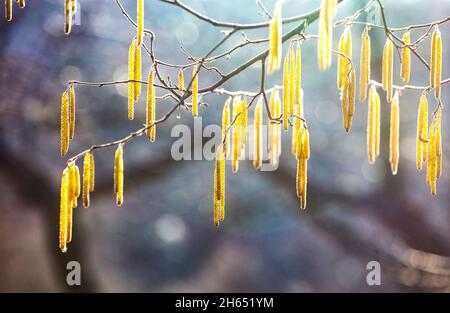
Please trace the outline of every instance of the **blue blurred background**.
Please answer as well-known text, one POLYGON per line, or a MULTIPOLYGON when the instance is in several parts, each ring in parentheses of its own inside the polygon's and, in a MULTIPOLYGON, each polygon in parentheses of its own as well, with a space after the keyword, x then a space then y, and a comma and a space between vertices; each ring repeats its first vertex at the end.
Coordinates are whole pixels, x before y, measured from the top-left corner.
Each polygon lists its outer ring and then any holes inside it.
MULTIPOLYGON (((74 213, 74 239, 65 255, 58 250, 59 180, 67 159, 59 156, 60 97, 69 80, 100 82, 126 79, 128 46, 136 32, 121 13, 114 0, 79 1, 78 23, 68 37, 63 34, 63 0, 29 0, 25 9, 14 8, 13 22, 0 21, 0 228, 0 291, 199 292, 357 292, 450 291, 450 238, 448 142, 448 115, 445 107, 443 117, 444 167, 436 198, 429 194, 424 174, 415 169, 415 123, 420 92, 408 90, 401 95, 401 156, 398 176, 391 176, 388 161, 389 106, 382 96, 382 139, 381 156, 373 166, 368 164, 366 154, 366 134, 367 104, 357 104, 353 129, 346 135, 342 126, 338 91, 335 84, 336 64, 327 72, 318 72, 315 40, 303 43, 303 82, 305 113, 312 138, 307 211, 300 211, 295 191, 295 160, 290 151, 290 134, 283 133, 283 152, 278 170, 273 172, 254 172, 250 161, 241 162, 239 172, 233 175, 227 163, 227 202, 225 222, 217 230, 212 222, 213 161, 175 161, 171 158, 172 128, 179 123, 194 127, 190 112, 182 111, 179 120, 174 116, 158 127, 156 143, 140 137, 125 146, 125 204, 117 209, 112 184, 114 149, 96 150, 96 189, 89 209, 77 208, 74 213), (66 285, 66 263, 71 260, 81 262, 83 283, 78 288, 66 285), (381 264, 381 286, 368 286, 366 264, 373 259, 381 264)), ((141 127, 145 119, 145 96, 136 104, 136 118, 130 122, 127 118, 127 85, 99 88, 77 86, 77 115, 75 140, 71 143, 69 155, 75 155, 91 145, 115 140, 141 127)), ((221 31, 175 7, 155 0, 145 0, 145 27, 156 33, 155 50, 158 59, 181 64, 188 62, 180 46, 195 56, 201 56, 222 37, 221 31)), ((450 1, 384 0, 389 26, 397 27, 434 21, 450 15, 450 1)), ((187 2, 195 9, 218 20, 245 23, 268 20, 254 0, 230 1, 195 0, 187 2)), ((226 89, 258 91, 260 70, 258 63, 225 84, 226 89)), ((220 123, 224 96, 208 95, 201 99, 209 105, 200 109, 203 126, 220 123)), ((215 65, 226 73, 266 48, 266 43, 243 48, 215 65)), ((372 29, 372 77, 380 82, 381 54, 385 39, 384 31, 372 29)), ((319 1, 287 0, 283 6, 283 18, 317 9, 319 1)), ((449 61, 450 24, 440 26, 443 39, 443 78, 450 77, 449 61)), ((428 78, 425 67, 413 57, 411 84, 426 85, 428 78)), ((338 19, 352 15, 366 1, 346 0, 338 7, 338 19)), ((359 66, 359 40, 363 26, 353 25, 355 65, 359 66)), ((218 79, 217 74, 201 72, 200 87, 208 86, 218 79)), ((245 32, 250 39, 266 38, 267 29, 245 32)), ((127 0, 122 3, 134 19, 136 10, 136 1, 127 0)), ((174 102, 158 101, 158 116, 169 110, 174 102)), ((267 78, 266 86, 281 84, 279 71, 267 78)), ((176 70, 162 67, 161 72, 176 82, 176 70)), ((243 41, 238 33, 221 51, 243 41)), ((428 38, 418 51, 429 59, 428 38)), ((317 34, 317 21, 306 29, 305 34, 317 34)), ((441 94, 445 105, 450 96, 447 85, 441 94)), ((146 56, 143 62, 145 78, 151 63, 146 56)), ((335 27, 335 48, 343 26, 335 27)), ((272 12, 274 0, 263 0, 264 5, 272 12)), ((413 32, 413 39, 423 34, 421 30, 413 32)), ((430 110, 437 104, 430 95, 430 110)), ((400 72, 397 58, 394 73, 400 72)), ((288 24, 284 32, 296 25, 288 24)), ((394 82, 401 84, 396 73, 394 82)))

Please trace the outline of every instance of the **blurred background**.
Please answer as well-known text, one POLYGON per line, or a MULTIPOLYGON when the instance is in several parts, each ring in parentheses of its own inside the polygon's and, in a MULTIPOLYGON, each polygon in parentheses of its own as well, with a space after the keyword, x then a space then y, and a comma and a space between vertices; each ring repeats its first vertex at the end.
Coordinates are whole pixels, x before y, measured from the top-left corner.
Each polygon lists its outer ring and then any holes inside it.
MULTIPOLYGON (((125 147, 125 204, 116 208, 113 187, 113 148, 95 151, 96 186, 89 209, 77 208, 74 212, 74 238, 65 255, 58 248, 59 194, 60 175, 68 158, 61 158, 59 150, 60 98, 69 80, 100 82, 126 79, 128 47, 135 32, 113 0, 79 1, 78 23, 68 37, 63 34, 63 0, 29 0, 25 9, 14 6, 12 22, 0 21, 0 195, 0 292, 142 292, 387 292, 450 291, 450 243, 448 114, 445 109, 442 119, 444 152, 443 176, 438 183, 438 196, 432 197, 425 183, 425 173, 415 170, 415 130, 420 91, 405 91, 400 98, 401 132, 401 156, 398 176, 391 176, 388 160, 389 107, 382 93, 381 155, 374 165, 368 165, 366 153, 367 104, 357 104, 354 125, 349 134, 344 133, 336 82, 336 58, 330 71, 319 72, 316 57, 316 42, 312 40, 303 43, 303 82, 305 113, 311 136, 311 157, 309 164, 308 209, 301 212, 295 192, 295 160, 290 151, 290 133, 283 133, 283 152, 278 170, 273 172, 256 172, 249 161, 242 161, 236 175, 227 163, 226 219, 218 230, 212 221, 213 161, 173 161, 170 151, 175 138, 171 137, 171 128, 180 123, 193 127, 191 112, 182 111, 157 127, 157 141, 151 144, 145 137, 134 139, 125 147), (71 287, 66 284, 66 263, 72 260, 80 262, 82 270, 82 286, 71 287), (366 264, 373 260, 381 264, 381 286, 368 286, 366 264)), ((130 122, 127 117, 127 85, 99 88, 77 86, 76 134, 68 153, 72 156, 92 145, 115 140, 141 127, 144 122, 145 96, 140 98, 135 119, 130 122)), ((158 59, 180 64, 188 63, 181 47, 196 56, 203 56, 222 36, 221 31, 175 7, 155 0, 146 0, 145 5, 145 27, 156 33, 155 50, 158 59)), ((388 25, 395 27, 434 21, 450 15, 450 1, 384 0, 388 25)), ((230 1, 195 0, 188 3, 196 10, 219 20, 244 23, 268 20, 254 0, 230 1)), ((261 68, 258 63, 225 84, 226 89, 258 91, 261 68)), ((209 106, 200 108, 203 125, 220 124, 224 96, 208 95, 200 99, 209 106)), ((242 49, 215 65, 226 73, 267 47, 265 43, 242 49)), ((380 82, 381 54, 385 39, 383 30, 372 30, 372 77, 380 82)), ((283 18, 317 9, 319 1, 287 0, 283 7, 283 18)), ((449 53, 450 27, 448 23, 440 27, 443 39, 443 79, 450 76, 449 53)), ((411 84, 426 85, 429 79, 425 67, 413 57, 411 84)), ((366 1, 346 0, 338 7, 338 19, 352 15, 366 1)), ((354 60, 358 68, 361 24, 352 27, 354 42, 354 60)), ((217 74, 201 72, 200 87, 208 86, 218 79, 217 74)), ((173 106, 173 101, 158 101, 157 108, 159 118, 173 106)), ((282 72, 267 77, 266 87, 280 83, 282 72)), ((265 38, 268 30, 246 32, 250 39, 265 38)), ((136 2, 125 0, 124 7, 135 18, 136 2)), ((418 51, 428 59, 430 40, 426 39, 418 51)), ((238 33, 219 53, 243 41, 238 33)), ((160 67, 162 73, 176 81, 175 70, 160 67)), ((317 34, 317 21, 306 29, 305 34, 317 34)), ((395 58, 395 83, 400 84, 398 58, 395 58)), ((443 88, 442 97, 445 105, 449 98, 448 85, 443 88)), ((143 76, 149 71, 150 60, 144 57, 143 76)), ((344 27, 335 28, 335 47, 344 27)), ((274 0, 261 0, 271 12, 274 0)), ((430 110, 436 106, 435 98, 429 96, 430 110)), ((423 31, 413 31, 412 38, 417 39, 423 31)), ((284 31, 291 29, 295 24, 284 25, 284 31)))

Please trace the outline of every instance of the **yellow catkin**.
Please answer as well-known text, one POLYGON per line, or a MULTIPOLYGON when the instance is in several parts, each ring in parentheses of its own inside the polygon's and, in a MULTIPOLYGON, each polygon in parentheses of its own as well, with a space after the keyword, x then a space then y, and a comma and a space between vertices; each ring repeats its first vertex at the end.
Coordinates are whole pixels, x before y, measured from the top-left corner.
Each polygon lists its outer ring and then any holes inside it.
POLYGON ((388 39, 387 37, 383 53, 382 68, 383 66, 382 79, 383 88, 387 93, 387 101, 391 103, 393 92, 393 44, 389 37, 388 39))
POLYGON ((192 113, 194 117, 197 117, 198 115, 198 79, 197 66, 194 66, 193 68, 193 72, 192 91, 192 113))
POLYGON ((114 172, 114 190, 116 194, 116 202, 118 206, 121 206, 123 202, 123 184, 124 180, 123 157, 123 148, 122 144, 119 144, 115 153, 114 172))
MULTIPOLYGON (((401 77, 404 84, 408 84, 410 77, 410 65, 411 59, 410 61, 411 56, 411 52, 409 48, 407 47, 403 47, 402 50, 402 55, 401 62, 402 60, 401 67, 401 77)), ((409 45, 411 43, 410 38, 410 32, 408 31, 406 32, 405 32, 402 39, 405 45, 409 45)))
POLYGON ((430 187, 431 194, 436 196, 436 191, 437 169, 437 165, 436 142, 436 127, 435 120, 433 120, 430 126, 429 131, 428 137, 429 143, 428 142, 427 161, 427 183, 430 187))
POLYGON ((68 193, 67 197, 69 205, 68 204, 66 215, 66 241, 67 243, 71 242, 72 238, 72 230, 73 214, 73 210, 77 205, 77 197, 79 196, 80 190, 79 174, 79 170, 75 163, 71 162, 69 166, 68 181, 69 186, 68 189, 68 193))
POLYGON ((225 162, 226 160, 222 147, 220 148, 219 169, 220 178, 221 186, 220 184, 221 204, 219 213, 220 221, 223 221, 225 216, 225 197, 226 199, 225 188, 226 183, 225 176, 225 162))
POLYGON ((94 191, 95 185, 95 162, 93 154, 89 153, 88 152, 89 158, 89 167, 90 173, 89 171, 90 186, 89 191, 92 192, 94 191))
POLYGON ((88 152, 84 157, 83 166, 83 175, 82 192, 83 207, 87 208, 90 206, 90 194, 92 181, 91 180, 91 162, 90 160, 92 157, 91 153, 88 152))
POLYGON ((296 94, 295 90, 296 86, 295 81, 296 83, 295 72, 296 74, 295 67, 295 54, 293 50, 294 49, 290 49, 289 56, 289 111, 291 118, 294 113, 294 109, 295 97, 296 94))
POLYGON ((180 92, 184 92, 184 80, 183 69, 180 69, 178 75, 178 84, 179 90, 180 92))
POLYGON ((300 128, 302 121, 300 118, 304 118, 303 111, 303 92, 300 88, 300 96, 299 101, 295 103, 294 110, 294 115, 297 117, 294 117, 293 121, 292 142, 292 152, 295 156, 296 155, 297 147, 297 141, 298 137, 297 135, 298 131, 300 128))
MULTIPOLYGON (((270 120, 268 122, 269 128, 268 141, 269 159, 271 165, 276 165, 278 156, 278 132, 280 124, 270 120)), ((276 119, 280 118, 279 98, 278 91, 274 90, 271 94, 269 104, 271 115, 272 118, 276 119)))
POLYGON ((318 52, 318 56, 319 68, 322 70, 326 70, 331 66, 332 60, 331 56, 332 44, 333 16, 336 14, 337 2, 336 0, 322 0, 319 16, 319 29, 318 52))
POLYGON ((77 10, 77 0, 70 0, 71 4, 72 15, 73 14, 75 14, 77 10))
POLYGON ((376 91, 375 86, 371 86, 369 93, 368 110, 367 133, 367 146, 368 160, 371 165, 375 162, 375 139, 376 115, 375 111, 376 107, 375 93, 376 91))
POLYGON ((296 52, 295 71, 295 101, 298 105, 300 103, 301 99, 300 100, 301 94, 301 71, 302 67, 301 62, 301 50, 300 46, 298 46, 296 52))
POLYGON ((134 101, 136 102, 141 93, 141 85, 140 81, 142 80, 142 68, 141 51, 141 47, 136 44, 135 46, 134 65, 134 71, 133 69, 135 83, 134 84, 134 101))
POLYGON ((74 138, 75 128, 75 124, 76 104, 75 92, 73 84, 69 86, 69 100, 70 104, 69 107, 69 129, 70 127, 69 135, 69 139, 73 139, 74 138))
POLYGON ((240 145, 241 141, 240 136, 241 132, 240 129, 241 125, 239 121, 241 117, 240 112, 240 104, 241 102, 239 97, 235 97, 233 103, 232 116, 232 120, 234 123, 232 127, 232 170, 235 174, 238 170, 238 162, 241 150, 241 146, 240 145))
POLYGON ((380 104, 381 102, 379 94, 378 94, 375 89, 375 157, 378 157, 380 154, 380 131, 381 127, 380 118, 381 108, 380 104))
MULTIPOLYGON (((65 0, 65 24, 64 31, 66 35, 70 34, 71 29, 72 25, 72 4, 70 0, 65 0)), ((7 0, 7 2, 12 2, 12 0, 7 0)))
POLYGON ((263 137, 262 130, 262 112, 263 98, 261 95, 257 103, 254 114, 254 144, 253 161, 253 165, 255 169, 260 169, 261 165, 262 165, 263 153, 262 147, 263 141, 262 142, 263 137))
POLYGON ((390 150, 389 159, 391 166, 392 174, 395 175, 397 174, 399 159, 399 138, 400 122, 399 117, 400 119, 399 104, 399 96, 397 91, 391 104, 390 125, 390 150))
POLYGON ((307 161, 310 157, 309 136, 309 130, 305 127, 301 127, 297 133, 298 137, 297 144, 298 142, 297 153, 297 183, 296 181, 297 189, 297 193, 300 198, 300 205, 301 209, 306 209, 306 201, 307 179, 307 161))
POLYGON ((438 180, 441 176, 442 170, 442 148, 441 127, 441 117, 442 109, 439 109, 437 113, 436 114, 436 126, 435 137, 436 157, 436 177, 438 180))
POLYGON ((343 81, 344 65, 346 61, 345 57, 340 54, 345 54, 345 48, 346 30, 344 30, 344 32, 341 36, 339 40, 338 52, 339 52, 338 60, 337 77, 337 85, 340 90, 343 86, 343 81))
POLYGON ((144 26, 144 0, 137 0, 137 44, 139 47, 142 43, 144 26))
POLYGON ((59 247, 63 253, 67 251, 67 213, 69 204, 68 201, 68 188, 69 180, 68 182, 69 171, 67 167, 63 172, 61 180, 60 199, 60 210, 59 233, 59 247))
POLYGON ((241 133, 240 136, 241 140, 241 144, 240 157, 244 156, 245 154, 245 148, 247 141, 247 134, 248 114, 247 99, 245 96, 240 105, 240 109, 241 113, 240 120, 241 127, 240 129, 241 133))
POLYGON ((441 34, 439 29, 437 25, 436 25, 433 32, 432 39, 432 48, 431 55, 432 53, 431 64, 431 84, 432 88, 435 88, 435 95, 436 99, 440 99, 441 83, 442 59, 442 43, 441 34))
POLYGON ((26 6, 26 1, 24 0, 19 0, 18 2, 20 7, 23 8, 26 6))
POLYGON ((368 28, 366 27, 362 34, 362 40, 360 58, 360 90, 359 99, 362 104, 367 96, 367 89, 368 83, 370 79, 370 70, 371 48, 371 44, 370 37, 368 33, 368 28))
POLYGON ((268 66, 268 73, 271 74, 280 67, 281 63, 282 49, 282 22, 281 1, 277 1, 275 4, 273 15, 269 28, 269 43, 268 66))
POLYGON ((68 93, 67 91, 63 93, 61 103, 61 156, 62 156, 66 155, 68 151, 69 145, 69 98, 68 93))
POLYGON ((427 142, 426 142, 428 134, 428 102, 425 94, 422 94, 420 101, 418 112, 417 123, 417 127, 416 150, 416 165, 418 170, 422 170, 422 162, 426 160, 427 146, 427 142))
POLYGON ((213 217, 214 223, 217 227, 219 225, 219 221, 220 201, 220 190, 219 185, 220 175, 218 175, 218 160, 216 159, 214 171, 214 179, 213 186, 214 184, 213 199, 213 217), (218 199, 219 196, 219 201, 218 199))
MULTIPOLYGON (((155 122, 156 113, 155 112, 156 100, 155 96, 154 79, 154 74, 153 70, 150 70, 148 78, 148 90, 147 94, 146 113, 146 124, 149 125, 155 122)), ((153 125, 146 129, 147 138, 148 137, 150 141, 154 142, 156 134, 156 125, 153 125)))
POLYGON ((130 44, 128 56, 128 77, 129 81, 128 86, 128 117, 131 121, 134 117, 134 111, 135 91, 135 85, 133 81, 134 81, 135 77, 134 73, 135 67, 135 52, 136 48, 135 41, 135 40, 130 44))
POLYGON ((7 21, 11 21, 12 19, 12 0, 5 0, 5 17, 7 21))
POLYGON ((285 60, 284 58, 283 73, 283 128, 284 130, 288 130, 288 126, 289 108, 290 102, 289 95, 290 97, 289 84, 289 55, 286 55, 285 60))
POLYGON ((231 135, 229 131, 230 123, 230 107, 232 99, 230 96, 225 102, 222 114, 222 140, 223 148, 225 156, 226 158, 229 154, 230 148, 230 139, 231 135))

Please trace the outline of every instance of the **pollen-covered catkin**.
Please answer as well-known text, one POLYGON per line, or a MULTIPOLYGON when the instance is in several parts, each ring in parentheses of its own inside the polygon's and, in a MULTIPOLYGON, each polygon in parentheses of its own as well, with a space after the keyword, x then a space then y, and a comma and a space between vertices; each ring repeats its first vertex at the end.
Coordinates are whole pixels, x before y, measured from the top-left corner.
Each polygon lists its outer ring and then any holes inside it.
POLYGON ((61 101, 61 152, 61 156, 63 156, 67 154, 69 146, 69 98, 68 93, 67 91, 63 93, 61 101))
MULTIPOLYGON (((155 111, 156 103, 154 83, 154 74, 153 70, 150 70, 148 80, 148 90, 147 94, 146 113, 146 125, 149 125, 155 122, 156 115, 155 111)), ((156 125, 153 125, 148 128, 147 128, 146 132, 147 136, 151 142, 154 142, 156 134, 156 125)))
POLYGON ((439 108, 436 114, 436 132, 435 136, 436 154, 436 177, 438 180, 441 176, 442 170, 442 148, 441 127, 441 116, 442 110, 443 109, 439 108))
POLYGON ((416 165, 418 170, 422 170, 422 162, 426 160, 427 148, 428 124, 428 102, 425 94, 422 94, 420 101, 418 112, 417 123, 417 127, 416 150, 416 165))
POLYGON ((240 109, 241 113, 240 120, 241 127, 240 129, 241 133, 240 136, 241 140, 241 144, 240 157, 241 157, 246 154, 245 153, 245 148, 247 141, 247 134, 248 114, 247 99, 245 96, 240 105, 240 109))
POLYGON ((263 140, 262 142, 263 137, 262 128, 262 105, 264 100, 261 95, 257 103, 254 114, 254 144, 253 161, 253 165, 255 169, 260 169, 262 162, 263 152, 262 148, 263 140))
POLYGON ((371 44, 370 37, 368 33, 368 27, 366 27, 362 34, 362 40, 360 58, 360 90, 359 99, 362 104, 367 96, 367 89, 368 83, 370 79, 370 68, 371 48, 371 44))
POLYGON ((428 140, 429 140, 428 144, 427 157, 427 183, 430 187, 431 194, 436 196, 436 189, 437 171, 436 136, 436 122, 434 118, 429 128, 428 140))
POLYGON ((375 140, 375 157, 378 157, 380 154, 380 131, 381 127, 380 118, 380 111, 381 107, 380 105, 381 101, 378 92, 375 91, 375 140))
POLYGON ((368 160, 371 165, 375 162, 375 147, 376 125, 376 101, 375 96, 376 90, 375 86, 372 85, 369 91, 368 111, 367 132, 367 146, 368 160))
POLYGON ((59 247, 63 253, 67 251, 67 213, 69 205, 68 199, 69 175, 69 171, 67 166, 63 172, 61 180, 60 199, 60 210, 59 233, 59 247))
POLYGON ((116 194, 116 202, 118 206, 121 206, 123 202, 123 187, 124 179, 123 158, 123 145, 119 144, 115 153, 114 172, 114 190, 116 194))
POLYGON ((393 44, 389 37, 387 39, 384 47, 382 65, 383 69, 382 76, 383 89, 387 91, 387 101, 391 103, 393 92, 393 44))
MULTIPOLYGON (((65 24, 64 31, 67 36, 70 33, 72 25, 72 5, 71 0, 65 0, 65 24)), ((7 2, 11 2, 12 4, 12 0, 7 0, 7 2)))
POLYGON ((198 77, 197 66, 194 66, 193 68, 193 72, 192 91, 192 113, 194 117, 197 117, 198 115, 198 77))
POLYGON ((296 52, 295 69, 295 101, 298 105, 300 103, 301 99, 300 100, 301 94, 301 68, 302 70, 301 61, 301 51, 300 44, 297 48, 296 52))
POLYGON ((216 161, 214 173, 214 225, 219 226, 219 221, 223 221, 225 212, 224 213, 225 197, 225 157, 223 152, 222 145, 219 145, 216 152, 216 161))
POLYGON ((338 71, 338 88, 343 89, 346 79, 349 75, 352 68, 351 60, 352 58, 352 43, 351 30, 350 26, 346 26, 344 31, 340 38, 339 45, 338 71))
POLYGON ((232 120, 234 123, 232 127, 232 170, 235 174, 238 170, 238 161, 240 153, 240 147, 241 149, 240 142, 241 144, 240 136, 241 132, 240 131, 240 127, 241 127, 239 119, 240 119, 240 105, 241 101, 240 101, 239 97, 235 97, 233 102, 232 115, 232 120))
POLYGON ((290 49, 289 54, 289 111, 291 118, 294 113, 294 112, 295 94, 296 96, 295 90, 296 86, 295 85, 296 78, 295 77, 295 55, 293 49, 290 49))
POLYGON ((143 37, 144 21, 144 0, 137 0, 137 46, 140 46, 142 42, 143 37))
POLYGON ((18 0, 18 1, 20 8, 24 8, 26 5, 26 1, 24 0, 18 0))
MULTIPOLYGON (((402 48, 402 53, 401 62, 402 60, 401 67, 401 77, 404 84, 408 84, 410 77, 410 65, 411 59, 410 61, 411 56, 411 52, 409 47, 406 46, 402 48)), ((408 31, 406 32, 405 32, 402 39, 405 45, 409 45, 411 43, 410 40, 410 32, 408 31)))
MULTIPOLYGON (((269 141, 268 139, 269 147, 269 154, 270 164, 275 167, 278 162, 278 158, 281 152, 281 123, 274 121, 270 120, 268 121, 269 127, 269 141)), ((281 102, 279 96, 278 90, 274 90, 271 94, 269 105, 271 113, 271 117, 274 119, 281 119, 281 102)))
POLYGON ((336 13, 337 4, 337 0, 322 0, 319 16, 318 57, 319 66, 320 70, 324 70, 328 69, 331 65, 332 61, 331 53, 332 47, 332 37, 333 23, 332 19, 336 13))
POLYGON ((268 73, 271 74, 280 67, 281 63, 282 51, 282 22, 281 1, 277 1, 275 4, 273 15, 269 28, 269 43, 268 66, 268 73))
POLYGON ((440 99, 441 80, 442 54, 442 45, 441 34, 439 29, 437 25, 436 25, 433 32, 432 36, 431 57, 430 83, 431 87, 435 89, 435 98, 440 99))
POLYGON ((7 21, 11 21, 12 19, 12 0, 5 0, 5 16, 7 21))
POLYGON ((73 139, 74 138, 75 128, 75 121, 76 107, 75 92, 73 84, 71 84, 69 88, 69 100, 70 104, 69 107, 69 129, 70 127, 69 135, 69 139, 73 139))
POLYGON ((230 139, 231 135, 229 131, 230 123, 230 107, 232 99, 230 96, 225 102, 222 114, 222 141, 225 158, 229 155, 230 147, 230 139))
POLYGON ((184 80, 183 69, 180 69, 178 75, 178 84, 179 90, 180 92, 184 92, 184 80))
POLYGON ((306 209, 306 202, 307 180, 307 161, 310 157, 309 136, 309 132, 307 128, 303 124, 303 127, 299 129, 298 134, 297 132, 298 137, 297 141, 298 145, 297 150, 297 179, 296 177, 297 194, 300 199, 300 205, 301 209, 306 209))
POLYGON ((226 199, 225 188, 226 183, 225 176, 225 164, 226 160, 222 147, 220 149, 220 161, 219 166, 220 164, 220 172, 219 170, 221 186, 220 184, 221 204, 219 214, 220 221, 223 221, 225 216, 225 197, 226 199))
POLYGON ((394 96, 393 100, 391 104, 390 123, 390 153, 389 158, 391 166, 392 174, 395 175, 397 174, 399 159, 399 133, 400 127, 399 96, 397 91, 394 96))
POLYGON ((134 116, 134 112, 135 90, 135 82, 134 84, 135 76, 134 72, 135 70, 135 58, 136 42, 135 40, 130 44, 128 56, 128 81, 129 79, 128 86, 128 118, 133 121, 134 116))
POLYGON ((302 122, 301 118, 304 118, 303 113, 303 91, 300 87, 300 96, 299 101, 295 103, 294 110, 294 114, 295 116, 293 120, 292 142, 292 152, 295 156, 297 152, 297 141, 298 137, 297 134, 302 122))
POLYGON ((134 101, 136 102, 141 93, 141 85, 140 81, 142 80, 142 71, 141 48, 140 46, 136 44, 135 46, 134 67, 133 74, 134 72, 134 81, 135 79, 134 86, 134 101))
POLYGON ((92 156, 90 152, 89 152, 85 154, 83 164, 83 173, 82 192, 83 207, 87 208, 90 206, 90 199, 91 183, 92 185, 91 178, 91 163, 90 159, 92 156))
POLYGON ((283 128, 284 130, 288 130, 288 126, 289 108, 290 102, 289 95, 290 97, 289 84, 289 55, 286 55, 285 60, 284 58, 283 73, 283 128))

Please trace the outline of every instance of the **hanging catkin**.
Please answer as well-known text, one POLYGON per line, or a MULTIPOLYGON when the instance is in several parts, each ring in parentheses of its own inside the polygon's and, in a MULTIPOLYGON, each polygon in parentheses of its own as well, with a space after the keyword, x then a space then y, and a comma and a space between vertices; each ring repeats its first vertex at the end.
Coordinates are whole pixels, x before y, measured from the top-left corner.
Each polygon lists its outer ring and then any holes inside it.
POLYGON ((134 117, 134 111, 135 91, 135 84, 134 82, 135 76, 134 72, 135 68, 135 58, 136 42, 134 39, 133 42, 130 44, 128 56, 128 81, 129 79, 128 88, 128 117, 131 121, 134 117))
POLYGON ((142 43, 143 34, 144 24, 144 0, 137 0, 137 46, 140 46, 142 43))
POLYGON ((332 38, 333 22, 333 18, 336 13, 337 4, 337 0, 322 0, 319 16, 318 56, 319 67, 321 70, 325 70, 329 68, 332 62, 331 52, 332 48, 332 38))
POLYGON ((68 93, 67 91, 63 93, 61 103, 61 156, 65 156, 68 151, 69 145, 69 99, 68 93))
POLYGON ((280 67, 281 63, 282 51, 282 20, 281 5, 281 1, 277 1, 275 4, 273 15, 269 28, 269 43, 268 66, 268 73, 271 74, 280 67))
POLYGON ((196 64, 193 68, 193 72, 192 91, 192 113, 194 117, 197 117, 198 115, 198 75, 197 68, 196 64))
POLYGON ((431 57, 430 86, 435 89, 435 98, 440 99, 441 78, 442 56, 442 45, 441 34, 439 29, 437 25, 436 25, 433 32, 432 36, 431 57))
POLYGON ((18 1, 20 8, 24 8, 26 5, 26 1, 24 0, 20 0, 18 1))
POLYGON ((61 180, 60 199, 60 210, 59 233, 59 247, 63 253, 67 251, 67 213, 69 204, 68 201, 68 186, 69 182, 68 179, 68 175, 69 171, 67 166, 63 172, 61 180))
MULTIPOLYGON (((71 0, 65 0, 65 24, 64 31, 67 36, 70 33, 72 25, 72 5, 71 0)), ((12 2, 12 0, 7 0, 7 2, 12 2)))
POLYGON ((367 132, 367 146, 368 160, 371 165, 375 162, 376 155, 375 151, 376 123, 376 101, 375 96, 376 90, 375 86, 372 85, 369 91, 368 111, 367 132))
POLYGON ((179 90, 180 92, 184 92, 184 80, 183 69, 180 69, 178 74, 178 78, 179 90))
POLYGON ((240 111, 240 103, 241 105, 240 97, 235 97, 233 102, 232 117, 232 122, 234 123, 232 127, 232 170, 235 174, 238 170, 238 161, 241 149, 240 142, 241 144, 240 133, 241 135, 240 126, 241 128, 240 120, 241 116, 240 111))
POLYGON ((224 210, 225 202, 225 157, 223 152, 222 145, 219 145, 216 152, 216 163, 214 173, 214 225, 219 226, 219 221, 223 221, 225 212, 224 210))
POLYGON ((83 181, 82 192, 83 206, 87 209, 90 205, 90 199, 91 183, 92 185, 91 178, 91 163, 90 159, 92 156, 90 152, 89 152, 85 154, 83 164, 83 181))
POLYGON ((350 70, 352 67, 351 61, 352 55, 352 48, 351 29, 349 25, 345 27, 345 29, 340 39, 339 44, 339 52, 340 54, 338 60, 338 88, 342 89, 345 82, 345 78, 350 75, 350 70))
POLYGON ((416 151, 416 161, 417 169, 420 170, 422 169, 422 162, 426 160, 427 154, 427 148, 428 126, 428 102, 425 94, 422 94, 420 101, 418 112, 417 125, 416 151))
POLYGON ((392 174, 395 175, 397 174, 399 159, 399 136, 400 124, 399 117, 400 119, 399 106, 399 96, 397 91, 394 96, 393 100, 391 104, 390 125, 390 152, 389 159, 391 166, 392 174))
POLYGON ((69 138, 71 141, 74 137, 75 129, 75 121, 76 107, 76 103, 75 92, 73 84, 71 84, 69 88, 69 99, 70 103, 69 108, 69 127, 70 129, 69 134, 69 138))
POLYGON ((295 103, 299 104, 301 100, 300 98, 301 96, 301 67, 302 69, 301 62, 301 49, 299 44, 296 51, 295 71, 295 103))
POLYGON ((371 44, 370 37, 368 33, 369 30, 367 26, 362 34, 362 40, 360 58, 360 90, 359 99, 362 104, 367 96, 367 89, 368 83, 370 79, 370 70, 371 48, 371 44))
MULTIPOLYGON (((156 112, 156 103, 154 83, 154 74, 153 70, 150 70, 148 78, 148 90, 147 94, 146 113, 146 125, 154 124, 156 116, 155 110, 156 112)), ((151 142, 154 142, 156 135, 156 125, 151 125, 153 126, 148 127, 146 131, 147 136, 151 142)))
POLYGON ((288 130, 288 122, 290 102, 289 95, 290 97, 289 82, 289 54, 287 54, 284 60, 283 71, 283 128, 284 130, 288 130))
POLYGON ((247 99, 245 96, 241 103, 241 116, 242 114, 241 123, 241 156, 245 156, 245 148, 247 143, 247 139, 248 115, 248 108, 247 99))
POLYGON ((427 183, 430 187, 431 194, 436 196, 436 191, 437 169, 437 165, 436 132, 436 123, 435 119, 433 119, 429 129, 428 141, 427 158, 427 183))
POLYGON ((443 109, 439 108, 436 114, 436 133, 435 137, 436 147, 436 177, 438 180, 441 176, 442 170, 442 149, 441 128, 441 116, 442 110, 443 109))
MULTIPOLYGON (((410 77, 410 57, 411 53, 409 47, 406 46, 402 48, 402 55, 401 62, 402 60, 401 67, 401 77, 404 84, 408 84, 410 77)), ((405 45, 409 45, 410 43, 410 32, 408 31, 406 32, 405 32, 402 39, 405 45)))
POLYGON ((383 88, 387 93, 387 101, 391 103, 393 92, 393 44, 389 37, 387 39, 384 47, 382 65, 383 69, 382 74, 382 82, 383 88))
POLYGON ((296 96, 295 89, 295 84, 296 80, 295 75, 295 55, 293 49, 290 49, 289 54, 289 116, 291 116, 291 118, 294 113, 294 112, 295 94, 296 96))
POLYGON ((222 114, 222 141, 224 153, 225 157, 227 157, 229 153, 230 149, 230 140, 231 134, 229 133, 230 121, 230 107, 232 99, 230 96, 225 102, 222 114))
POLYGON ((295 103, 294 110, 294 114, 295 116, 293 120, 292 142, 292 152, 295 156, 297 152, 297 141, 298 137, 297 135, 298 131, 300 128, 302 121, 300 118, 303 118, 303 92, 300 87, 300 96, 299 101, 295 103))
POLYGON ((133 79, 135 80, 134 85, 134 101, 136 102, 141 93, 141 85, 140 81, 142 80, 142 72, 141 47, 136 44, 135 46, 134 65, 134 69, 133 71, 134 77, 133 79))
POLYGON ((381 110, 380 104, 381 102, 380 97, 377 91, 375 89, 375 158, 377 158, 380 154, 380 131, 381 127, 380 118, 380 108, 381 110))
POLYGON ((309 138, 309 132, 307 128, 303 125, 299 130, 297 134, 298 135, 297 144, 298 142, 297 153, 297 167, 296 184, 297 194, 300 199, 300 205, 301 209, 306 209, 307 176, 307 161, 310 157, 309 138))
POLYGON ((12 19, 12 0, 5 0, 5 17, 7 21, 11 21, 12 19))
MULTIPOLYGON (((278 158, 280 154, 281 150, 281 123, 271 120, 268 121, 269 127, 269 138, 268 142, 269 148, 269 156, 271 166, 276 166, 278 162, 278 158)), ((273 119, 281 119, 281 102, 279 96, 278 90, 274 90, 271 94, 269 105, 271 111, 271 115, 273 119)))
POLYGON ((264 99, 260 96, 257 103, 254 114, 254 144, 253 161, 253 165, 255 169, 260 169, 261 165, 262 165, 263 153, 262 147, 263 143, 262 138, 263 140, 262 127, 262 107, 264 99))
POLYGON ((114 172, 114 190, 116 194, 116 202, 118 206, 121 206, 123 202, 123 183, 124 179, 123 166, 123 145, 119 144, 115 153, 114 172))

